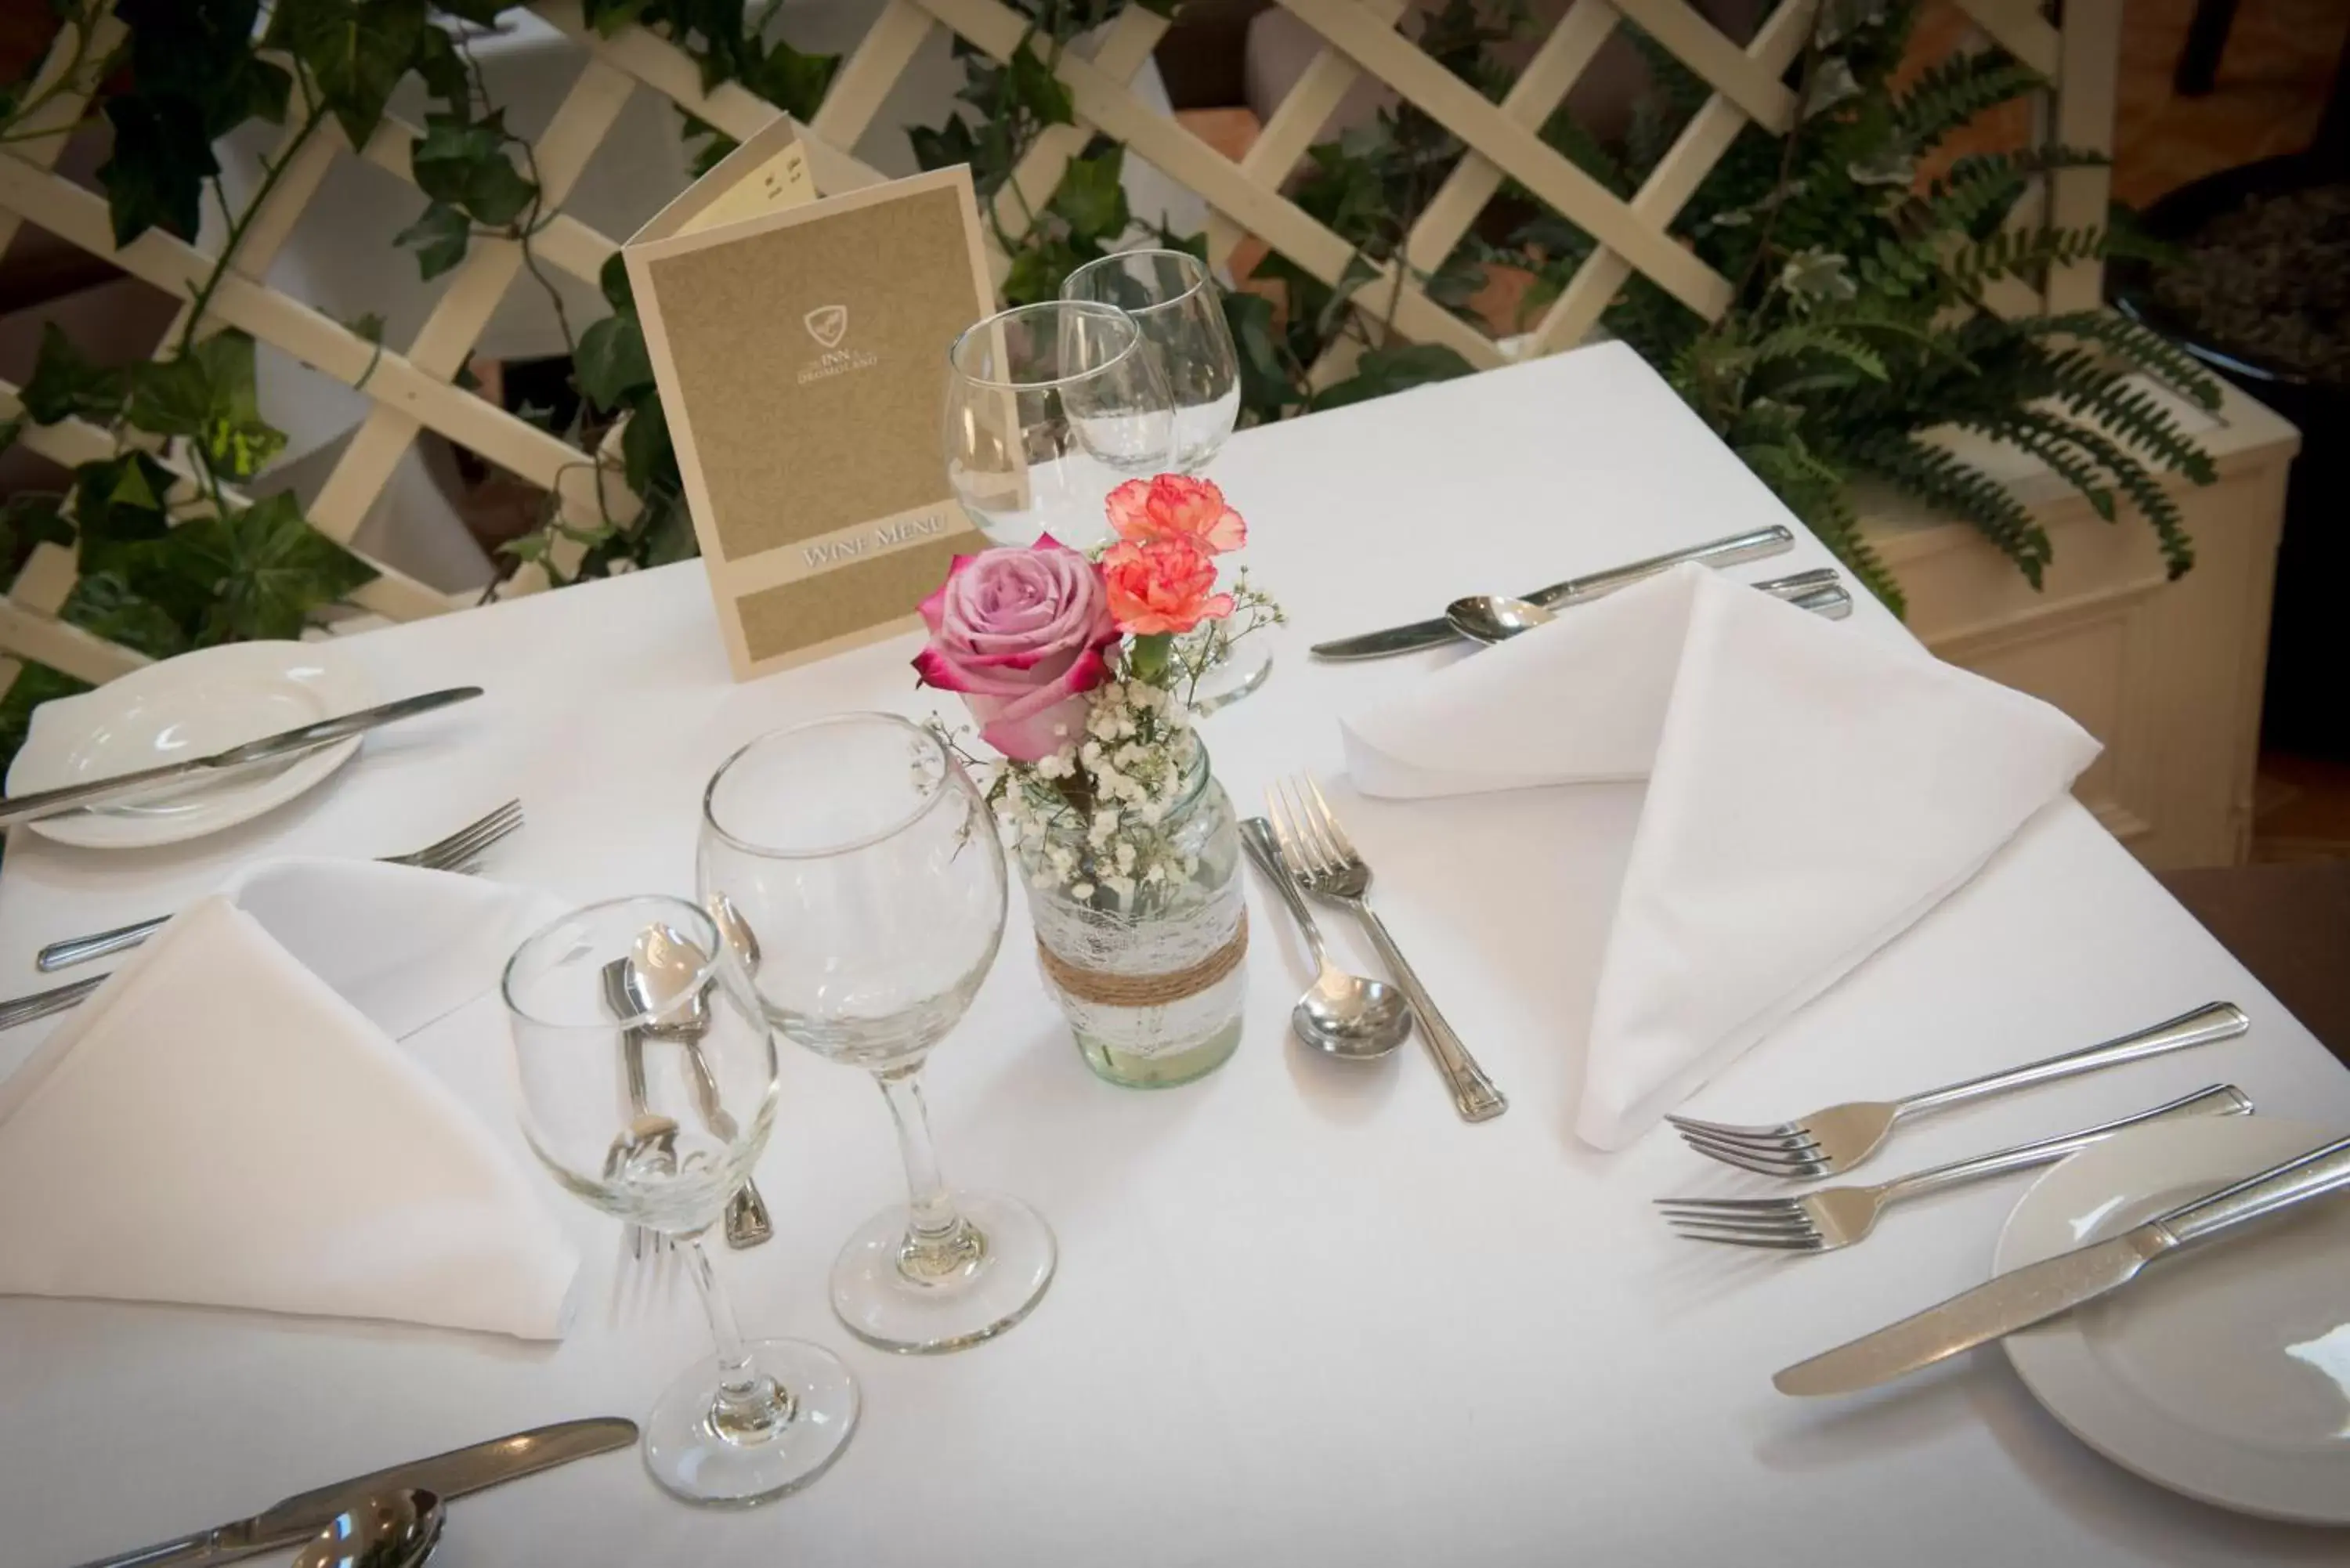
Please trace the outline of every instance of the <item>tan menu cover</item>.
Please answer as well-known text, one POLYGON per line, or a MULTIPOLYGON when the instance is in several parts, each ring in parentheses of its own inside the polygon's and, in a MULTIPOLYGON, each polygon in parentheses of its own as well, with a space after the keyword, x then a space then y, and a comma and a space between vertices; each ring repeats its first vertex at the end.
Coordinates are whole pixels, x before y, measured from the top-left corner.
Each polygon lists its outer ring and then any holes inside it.
POLYGON ((799 205, 776 205, 791 194, 787 130, 747 143, 625 246, 626 261, 735 677, 740 680, 878 639, 919 625, 914 608, 945 576, 951 556, 986 547, 951 493, 941 448, 947 351, 959 333, 993 308, 969 171, 960 166, 799 205), (735 182, 715 192, 695 195, 733 165, 735 182))

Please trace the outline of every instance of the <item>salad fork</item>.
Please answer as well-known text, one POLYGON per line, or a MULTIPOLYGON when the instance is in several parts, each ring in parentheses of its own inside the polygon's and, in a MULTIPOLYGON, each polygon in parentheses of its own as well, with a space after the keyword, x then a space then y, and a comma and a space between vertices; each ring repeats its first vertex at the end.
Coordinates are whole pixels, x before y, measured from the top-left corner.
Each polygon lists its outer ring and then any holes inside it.
POLYGON ((1871 1186, 1838 1186, 1788 1198, 1656 1200, 1677 1232, 1690 1239, 1765 1249, 1814 1252, 1837 1250, 1861 1241, 1871 1232, 1886 1209, 1898 1202, 2006 1172, 2051 1164, 2122 1130, 2151 1122, 2196 1116, 2250 1115, 2254 1108, 2249 1097, 2234 1085, 2214 1085, 2151 1109, 2080 1131, 1925 1169, 1871 1186))
POLYGON ((1503 1114, 1508 1104, 1444 1019, 1367 900, 1372 871, 1341 827, 1310 774, 1267 790, 1268 813, 1284 860, 1297 881, 1312 896, 1351 911, 1379 953, 1417 1015, 1419 1031, 1464 1120, 1480 1121, 1503 1114))
MULTIPOLYGON (((509 802, 443 838, 409 854, 381 857, 383 863, 413 867, 425 869, 471 873, 478 868, 481 855, 523 825, 523 809, 519 800, 509 802)), ((106 931, 55 942, 42 949, 36 959, 36 968, 45 974, 137 945, 169 920, 170 916, 159 916, 106 931)))
POLYGON ((1744 1127, 1670 1115, 1667 1117, 1696 1152, 1748 1171, 1797 1179, 1847 1172, 1869 1158, 1905 1117, 2079 1074, 2241 1035, 2250 1027, 2248 1018, 2237 1005, 2225 1002, 2210 1003, 2149 1028, 2089 1047, 1889 1102, 1856 1102, 1826 1107, 1785 1123, 1744 1127))

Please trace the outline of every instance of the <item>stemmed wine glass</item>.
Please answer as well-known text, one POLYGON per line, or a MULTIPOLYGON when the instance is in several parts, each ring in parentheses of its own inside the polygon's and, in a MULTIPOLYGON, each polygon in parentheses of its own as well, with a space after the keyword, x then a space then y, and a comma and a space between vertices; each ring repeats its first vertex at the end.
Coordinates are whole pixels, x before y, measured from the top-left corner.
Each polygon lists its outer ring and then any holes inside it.
POLYGON ((744 1342, 701 1241, 748 1177, 769 1136, 778 1096, 776 1047, 740 961, 705 912, 679 898, 646 896, 599 903, 567 914, 525 940, 508 961, 502 982, 517 1068, 522 1128, 531 1147, 564 1188, 603 1211, 681 1241, 716 1343, 716 1357, 695 1364, 663 1392, 644 1425, 644 1460, 660 1485, 688 1501, 740 1506, 805 1486, 838 1458, 858 1418, 858 1386, 836 1355, 795 1339, 744 1342))
POLYGON ((1072 548, 1088 549, 1110 537, 1104 504, 1109 492, 1127 480, 1167 471, 1173 462, 1174 415, 1164 377, 1136 321, 1107 305, 1050 301, 1000 312, 964 330, 951 348, 942 436, 948 474, 957 497, 977 525, 998 545, 1026 545, 1046 532, 1072 548))
POLYGON ((937 735, 896 715, 856 712, 775 732, 744 746, 721 766, 705 791, 698 857, 698 892, 750 964, 757 1001, 776 1030, 818 1054, 870 1070, 891 1109, 907 1171, 910 1201, 884 1210, 854 1232, 830 1274, 833 1307, 852 1333, 878 1346, 903 1353, 955 1349, 995 1335, 1026 1315, 1055 1269, 1055 1241, 1042 1217, 1014 1198, 946 1188, 932 1145, 918 1075, 929 1052, 961 1019, 997 954, 1006 911, 1006 871, 991 812, 962 767, 937 735))
POLYGON ((1174 411, 1174 468, 1194 475, 1204 468, 1235 429, 1240 400, 1237 356, 1216 285, 1203 263, 1185 251, 1139 249, 1107 255, 1074 269, 1064 281, 1059 294, 1064 301, 1097 303, 1118 308, 1137 323, 1167 383, 1174 411))
MULTIPOLYGON (((1139 249, 1107 255, 1072 270, 1062 285, 1063 300, 1116 306, 1137 324, 1170 389, 1173 406, 1174 462, 1186 474, 1202 471, 1236 428, 1240 400, 1237 356, 1217 285, 1204 264, 1186 251, 1139 249)), ((1269 672, 1271 654, 1259 640, 1234 653, 1225 626, 1211 622, 1191 635, 1196 651, 1215 659, 1216 667, 1191 697, 1193 711, 1203 716, 1244 698, 1262 685, 1269 672)))

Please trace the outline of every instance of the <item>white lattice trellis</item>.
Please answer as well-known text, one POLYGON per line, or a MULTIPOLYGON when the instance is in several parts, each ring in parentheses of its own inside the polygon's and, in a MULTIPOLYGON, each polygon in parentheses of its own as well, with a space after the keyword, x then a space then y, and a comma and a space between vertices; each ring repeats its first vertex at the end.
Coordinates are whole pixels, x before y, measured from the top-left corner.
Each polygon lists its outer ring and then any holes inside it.
MULTIPOLYGON (((1731 285, 1669 235, 1669 224, 1746 123, 1783 132, 1797 109, 1781 78, 1803 47, 1819 0, 1782 0, 1742 49, 1681 0, 1574 0, 1499 105, 1451 75, 1396 28, 1407 0, 1278 0, 1324 43, 1243 160, 1231 161, 1129 89, 1169 24, 1131 7, 1083 55, 1071 50, 1058 66, 1079 122, 1046 131, 1013 175, 1026 201, 1001 203, 1004 215, 1042 209, 1069 161, 1099 131, 1201 195, 1211 208, 1210 254, 1221 264, 1249 234, 1330 285, 1356 260, 1352 247, 1287 199, 1279 188, 1358 78, 1373 77, 1458 136, 1468 150, 1408 235, 1403 282, 1383 263, 1368 289, 1396 300, 1395 327, 1409 338, 1449 345, 1479 369, 1576 345, 1635 271, 1711 319, 1730 303, 1731 285), (1540 139, 1539 130, 1621 21, 1634 22, 1713 88, 1643 187, 1627 201, 1607 190, 1540 139), (1433 302, 1409 275, 1434 271, 1457 245, 1507 177, 1595 239, 1596 247, 1530 332, 1508 348, 1433 302)), ((366 394, 373 407, 310 510, 315 527, 348 542, 419 431, 432 430, 551 493, 564 515, 582 522, 634 507, 612 468, 457 386, 453 380, 524 263, 515 242, 477 240, 407 346, 381 348, 261 281, 307 202, 351 149, 330 124, 301 146, 268 193, 209 313, 366 394)), ((557 210, 632 92, 643 87, 740 140, 773 119, 774 108, 733 84, 703 92, 697 64, 662 38, 636 28, 605 39, 584 26, 575 0, 546 0, 538 12, 581 46, 584 67, 534 149, 549 210, 557 210)), ((806 131, 817 188, 836 193, 881 178, 849 153, 933 28, 945 26, 1000 63, 1020 47, 1028 21, 1000 0, 889 0, 839 70, 806 131)), ((102 198, 52 172, 85 103, 67 96, 0 157, 0 246, 26 220, 183 297, 212 270, 212 256, 160 231, 117 250, 102 198)), ((2109 147, 2121 0, 2067 0, 2060 30, 2033 0, 1959 0, 1980 30, 2055 84, 2045 119, 2066 144, 2109 147)), ((57 618, 76 578, 71 551, 43 545, 0 599, 0 651, 102 681, 145 660, 57 618)), ((618 243, 560 212, 531 242, 544 263, 591 285, 618 243)), ((2067 225, 2101 222, 2107 196, 2102 170, 2056 174, 2033 213, 2067 225)), ((400 619, 467 604, 389 570, 356 597, 364 607, 400 619)), ((23 432, 24 443, 67 466, 114 454, 112 435, 71 419, 23 432)), ((2016 284, 1993 301, 2006 310, 2094 306, 2102 282, 2094 262, 2053 276, 2043 297, 2016 284)), ((406 181, 418 130, 390 117, 357 155, 406 181)), ((15 389, 0 381, 0 419, 22 411, 15 389)), ((532 567, 501 591, 528 592, 546 580, 532 567)), ((0 691, 15 677, 15 661, 0 656, 0 691)), ((1327 360, 1314 371, 1325 382, 1346 368, 1327 360)), ((44 71, 64 69, 64 43, 44 71)))

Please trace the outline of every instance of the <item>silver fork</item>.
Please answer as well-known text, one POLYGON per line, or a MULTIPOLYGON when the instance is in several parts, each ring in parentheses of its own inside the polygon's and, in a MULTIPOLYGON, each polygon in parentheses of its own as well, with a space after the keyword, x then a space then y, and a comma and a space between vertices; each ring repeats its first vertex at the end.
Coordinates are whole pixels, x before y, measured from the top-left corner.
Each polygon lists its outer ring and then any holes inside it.
POLYGON ((1865 1240, 1891 1204, 1999 1174, 2051 1164, 2120 1131, 2147 1123, 2203 1116, 2242 1116, 2254 1111, 2249 1097, 2233 1085, 2214 1085, 2155 1108, 2077 1132, 1929 1168, 1871 1186, 1838 1186, 1783 1199, 1657 1199, 1679 1233, 1691 1239, 1766 1249, 1815 1252, 1837 1250, 1865 1240))
POLYGON ((1855 1102, 1824 1108, 1789 1122, 1760 1126, 1740 1126, 1675 1116, 1667 1116, 1694 1150, 1721 1162, 1761 1174, 1797 1179, 1846 1173, 1871 1156, 1903 1118, 1991 1096, 2241 1035, 2250 1027, 2246 1015, 2231 1002, 2213 1002, 2153 1027, 2080 1050, 1889 1102, 1855 1102))
MULTIPOLYGON (((523 825, 521 803, 511 802, 432 846, 406 856, 386 857, 387 862, 467 875, 478 870, 482 853, 523 825)), ((0 1031, 70 1009, 94 992, 109 975, 99 974, 0 1002, 0 1031)), ((131 926, 76 940, 83 944, 111 940, 112 946, 94 949, 41 967, 53 970, 64 963, 136 945, 167 922, 169 917, 161 917, 131 926)), ((43 951, 45 956, 57 948, 73 945, 60 942, 43 951)))
MULTIPOLYGON (((469 874, 477 868, 481 854, 523 825, 522 803, 511 801, 456 832, 411 854, 380 857, 384 863, 469 874)), ((168 921, 170 916, 159 916, 109 930, 56 942, 42 949, 36 959, 36 968, 45 974, 135 946, 168 921)))
POLYGON ((1367 898, 1373 874, 1336 818, 1310 774, 1279 783, 1267 792, 1268 813, 1285 863, 1301 886, 1315 898, 1347 909, 1362 927, 1416 1012, 1421 1035, 1451 1092, 1460 1116, 1473 1123, 1499 1116, 1509 1105, 1443 1017, 1367 898))

